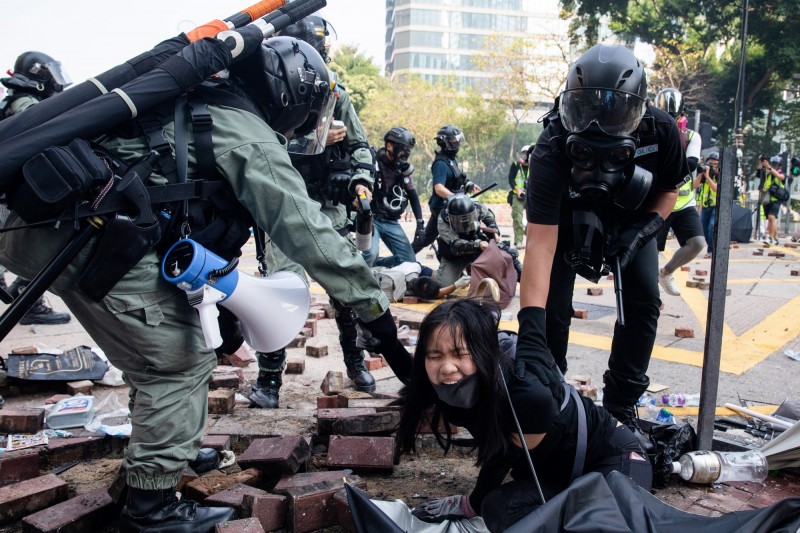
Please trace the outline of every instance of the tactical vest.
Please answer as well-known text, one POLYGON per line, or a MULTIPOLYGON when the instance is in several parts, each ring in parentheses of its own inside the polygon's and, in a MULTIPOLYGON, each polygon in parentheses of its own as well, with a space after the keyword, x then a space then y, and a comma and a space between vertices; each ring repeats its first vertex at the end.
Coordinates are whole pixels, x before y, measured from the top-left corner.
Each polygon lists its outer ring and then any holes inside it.
POLYGON ((381 148, 377 153, 377 158, 379 162, 379 171, 376 177, 373 193, 373 208, 377 217, 388 220, 398 220, 405 211, 408 204, 408 198, 403 184, 405 179, 411 179, 411 176, 403 176, 393 161, 386 160, 385 148, 381 148), (391 188, 385 188, 391 183, 391 188))
POLYGON ((324 194, 329 175, 336 172, 352 172, 351 155, 346 151, 343 141, 334 145, 326 147, 322 153, 313 155, 289 154, 292 164, 304 180, 309 197, 323 204, 327 199, 324 194))
POLYGON ((465 174, 460 169, 456 161, 448 157, 442 152, 437 152, 435 156, 431 169, 435 165, 437 161, 444 161, 448 166, 451 171, 444 184, 447 189, 454 193, 459 192, 464 192, 467 179, 465 174))

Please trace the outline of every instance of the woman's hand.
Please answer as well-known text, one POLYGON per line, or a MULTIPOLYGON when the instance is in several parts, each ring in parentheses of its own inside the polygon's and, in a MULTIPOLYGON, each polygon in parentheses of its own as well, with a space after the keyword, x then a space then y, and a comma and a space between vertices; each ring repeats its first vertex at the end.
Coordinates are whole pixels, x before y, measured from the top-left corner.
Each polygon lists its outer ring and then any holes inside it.
POLYGON ((478 514, 473 510, 468 497, 461 495, 456 495, 430 501, 412 510, 412 514, 419 519, 428 522, 441 522, 448 519, 458 520, 463 518, 470 519, 478 514))

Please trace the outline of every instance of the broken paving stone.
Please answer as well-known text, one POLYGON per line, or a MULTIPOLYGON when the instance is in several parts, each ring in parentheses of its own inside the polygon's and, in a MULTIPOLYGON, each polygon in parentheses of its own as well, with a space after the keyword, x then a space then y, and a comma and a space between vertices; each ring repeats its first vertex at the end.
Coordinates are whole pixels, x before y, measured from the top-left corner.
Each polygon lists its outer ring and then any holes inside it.
POLYGON ((364 357, 364 363, 366 367, 369 371, 377 370, 383 367, 383 362, 382 358, 368 357, 364 357))
POLYGON ((412 296, 404 296, 402 300, 403 305, 404 304, 409 304, 411 305, 420 303, 418 297, 412 296))
POLYGON ((22 528, 24 532, 47 533, 74 533, 105 530, 110 522, 118 516, 119 512, 115 507, 107 490, 104 488, 80 495, 27 516, 22 521, 22 528))
POLYGON ((213 471, 188 483, 185 488, 185 495, 187 499, 201 501, 214 494, 221 492, 238 484, 243 484, 253 486, 257 485, 261 478, 261 474, 259 470, 251 468, 235 474, 226 475, 218 470, 213 471))
POLYGON ((265 531, 258 519, 250 517, 226 522, 220 524, 216 524, 215 529, 215 533, 264 533, 265 531))
POLYGON ((250 348, 243 344, 243 345, 232 354, 225 354, 224 359, 231 365, 240 368, 244 368, 250 365, 250 363, 255 362, 256 360, 254 355, 250 348))
POLYGON ((319 435, 330 435, 334 433, 333 425, 337 421, 346 418, 376 413, 375 408, 339 408, 335 409, 318 409, 317 414, 317 431, 319 435))
POLYGON ((328 345, 318 341, 313 343, 306 343, 306 355, 317 358, 324 357, 328 355, 328 345))
POLYGON ((686 286, 690 288, 698 288, 699 284, 699 282, 698 281, 688 280, 686 282, 686 286))
POLYGON ((21 433, 28 434, 35 434, 43 428, 44 420, 44 409, 35 408, 25 409, 21 408, 17 409, 11 408, 0 409, 0 433, 11 434, 17 434, 21 433))
POLYGON ((328 446, 327 463, 328 467, 340 469, 345 468, 375 470, 392 471, 394 466, 395 439, 390 437, 351 436, 332 435, 328 446))
POLYGON ((696 269, 695 271, 695 275, 698 276, 707 276, 708 274, 708 270, 702 269, 696 269))
POLYGON ((675 328, 675 336, 681 338, 694 338, 694 332, 692 328, 680 327, 675 328))
POLYGON ((710 282, 699 282, 698 284, 698 288, 702 290, 708 290, 710 287, 710 282))
POLYGON ((235 391, 228 389, 217 389, 208 393, 208 412, 211 414, 228 414, 234 411, 235 403, 235 391))
POLYGON ((317 335, 317 327, 318 323, 317 319, 308 319, 305 324, 304 328, 310 329, 311 331, 310 337, 311 335, 312 337, 317 335))
POLYGON ((324 395, 337 395, 345 389, 344 382, 344 376, 342 372, 338 371, 329 371, 323 380, 320 387, 324 395))
POLYGON ((20 355, 34 355, 39 353, 37 348, 34 346, 27 346, 15 348, 11 350, 11 354, 20 355))
POLYGON ((176 491, 181 492, 187 484, 193 481, 199 477, 197 473, 190 467, 186 466, 183 470, 180 478, 176 487, 176 491))
POLYGON ((275 531, 285 527, 288 508, 288 497, 284 495, 272 494, 266 494, 260 495, 244 495, 243 508, 246 515, 257 519, 265 531, 275 531))
POLYGON ((800 276, 800 271, 798 270, 791 270, 790 273, 791 276, 800 276))
POLYGON ((67 390, 70 395, 82 394, 88 396, 92 394, 93 382, 89 380, 82 380, 78 381, 74 381, 66 383, 67 390))
POLYGON ((318 409, 332 409, 340 407, 339 402, 338 396, 321 396, 316 399, 318 409))
POLYGON ((305 370, 305 358, 288 358, 285 373, 288 374, 303 374, 305 370))
POLYGON ((64 399, 68 399, 72 397, 71 395, 65 394, 56 394, 44 400, 45 405, 55 404, 59 401, 64 399))
POLYGON ((574 318, 583 319, 588 319, 588 310, 586 309, 575 308, 573 311, 573 316, 574 318))
POLYGON ((213 373, 208 387, 212 390, 223 388, 232 389, 238 389, 241 383, 238 375, 234 372, 229 372, 227 373, 213 373))
POLYGON ((384 434, 396 431, 400 421, 401 415, 399 411, 385 411, 373 413, 345 417, 335 420, 332 425, 332 433, 338 435, 357 435, 384 434))
POLYGON ((688 272, 690 271, 690 267, 685 265, 680 267, 680 270, 684 272, 688 272))
POLYGON ((244 499, 248 496, 267 495, 267 492, 258 488, 242 484, 236 484, 234 486, 210 496, 205 500, 204 505, 214 507, 231 507, 236 509, 240 516, 249 516, 244 511, 244 499))
POLYGON ((578 393, 582 396, 586 397, 596 402, 598 395, 598 391, 596 386, 591 385, 587 385, 579 385, 576 389, 578 393))
POLYGON ((304 347, 307 339, 305 336, 301 335, 297 335, 287 346, 287 348, 300 348, 304 347))
POLYGON ((40 463, 38 450, 31 449, 14 452, 7 452, 0 455, 0 486, 4 486, 40 476, 39 475, 39 465, 40 463))
POLYGON ((404 317, 399 319, 400 326, 407 326, 411 329, 419 330, 423 317, 404 317))
POLYGON ((308 441, 302 436, 289 436, 260 439, 255 439, 243 454, 238 457, 237 462, 242 468, 256 468, 265 473, 283 475, 296 473, 310 458, 311 452, 308 441))
MULTIPOLYGON (((337 471, 338 477, 332 480, 288 488, 280 492, 288 495, 288 510, 287 529, 299 533, 304 533, 333 525, 337 523, 336 513, 333 504, 333 495, 343 488, 345 480, 349 483, 365 490, 367 485, 362 479, 355 475, 343 477, 341 472, 337 471)), ((278 486, 273 491, 278 492, 278 486)))
POLYGON ((311 308, 308 314, 308 318, 309 320, 314 319, 312 320, 317 320, 325 318, 326 314, 325 310, 321 308, 311 308))
POLYGON ((334 407, 343 408, 351 407, 350 402, 351 400, 364 399, 371 399, 373 398, 372 394, 366 392, 353 390, 347 390, 340 392, 337 396, 338 404, 334 407))
POLYGON ((27 480, 0 488, 0 525, 8 524, 25 516, 68 499, 68 484, 55 475, 50 474, 27 480))

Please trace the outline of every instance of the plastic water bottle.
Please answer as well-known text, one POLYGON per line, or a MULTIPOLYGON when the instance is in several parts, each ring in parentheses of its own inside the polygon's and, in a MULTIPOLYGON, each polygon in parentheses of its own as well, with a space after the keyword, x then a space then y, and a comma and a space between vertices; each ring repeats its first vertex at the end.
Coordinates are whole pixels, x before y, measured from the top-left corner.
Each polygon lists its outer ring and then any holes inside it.
POLYGON ((660 423, 669 424, 674 424, 674 417, 672 413, 665 408, 662 407, 659 411, 656 417, 656 421, 660 423))
POLYGON ((662 404, 665 405, 675 407, 683 407, 685 404, 685 398, 683 394, 679 393, 674 393, 669 395, 664 394, 662 397, 662 404))
POLYGON ((689 452, 681 456, 678 462, 673 462, 673 473, 679 474, 682 479, 690 482, 708 484, 732 481, 748 481, 763 482, 768 473, 767 459, 759 450, 750 450, 743 452, 731 452, 697 451, 689 452))

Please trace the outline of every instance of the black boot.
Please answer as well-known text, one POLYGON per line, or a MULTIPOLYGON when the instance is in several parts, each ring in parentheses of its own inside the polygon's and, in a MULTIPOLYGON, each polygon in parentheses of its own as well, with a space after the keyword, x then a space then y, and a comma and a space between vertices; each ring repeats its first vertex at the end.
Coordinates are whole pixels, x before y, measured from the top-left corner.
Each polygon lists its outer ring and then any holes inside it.
POLYGON ((259 372, 257 380, 252 386, 252 392, 249 399, 255 403, 252 407, 273 409, 279 407, 279 391, 282 384, 282 374, 286 364, 286 348, 273 352, 268 353, 262 352, 257 352, 257 359, 259 367, 259 372))
POLYGON ((376 383, 374 378, 364 365, 364 352, 361 350, 344 354, 344 359, 347 370, 347 375, 354 383, 356 390, 364 392, 373 392, 376 388, 376 383))
POLYGON ((637 438, 641 446, 645 453, 650 454, 655 451, 655 446, 651 440, 647 437, 639 425, 639 419, 635 406, 631 405, 627 406, 621 405, 609 404, 604 401, 603 406, 612 416, 631 430, 637 438))
POLYGON ((67 324, 71 319, 70 313, 59 312, 44 304, 44 301, 41 299, 20 319, 19 324, 24 325, 48 325, 67 324))
POLYGON ((224 507, 202 507, 197 502, 176 498, 175 489, 159 490, 145 490, 128 487, 127 505, 122 510, 119 522, 120 533, 213 533, 216 524, 237 519, 237 513, 235 509, 224 507))

